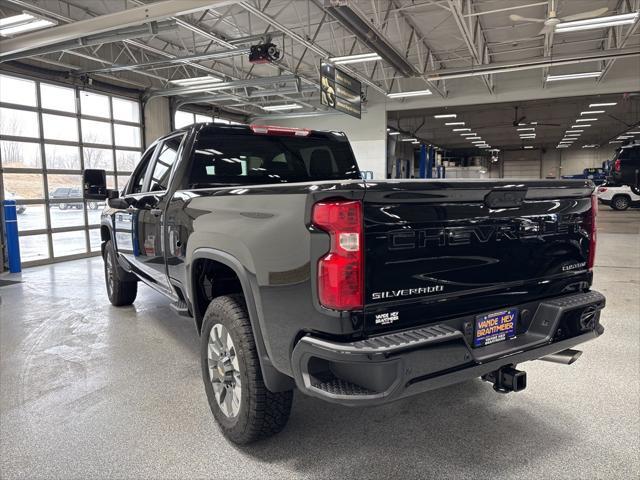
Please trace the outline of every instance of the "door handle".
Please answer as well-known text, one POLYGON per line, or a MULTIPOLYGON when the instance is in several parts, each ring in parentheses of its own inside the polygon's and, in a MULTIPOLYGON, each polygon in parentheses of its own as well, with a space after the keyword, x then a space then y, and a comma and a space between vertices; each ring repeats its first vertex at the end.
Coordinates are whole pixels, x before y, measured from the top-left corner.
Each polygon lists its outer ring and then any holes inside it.
POLYGON ((158 208, 154 208, 150 209, 150 212, 153 216, 158 217, 162 214, 162 210, 158 208))

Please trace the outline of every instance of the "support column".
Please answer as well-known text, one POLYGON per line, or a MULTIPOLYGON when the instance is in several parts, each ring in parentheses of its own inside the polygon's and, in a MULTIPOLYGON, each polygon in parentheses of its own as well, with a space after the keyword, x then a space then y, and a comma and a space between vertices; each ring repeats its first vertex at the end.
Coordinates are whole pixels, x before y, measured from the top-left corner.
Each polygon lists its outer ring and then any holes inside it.
POLYGON ((419 174, 420 178, 427 178, 427 147, 425 144, 421 144, 420 147, 419 170, 419 174))

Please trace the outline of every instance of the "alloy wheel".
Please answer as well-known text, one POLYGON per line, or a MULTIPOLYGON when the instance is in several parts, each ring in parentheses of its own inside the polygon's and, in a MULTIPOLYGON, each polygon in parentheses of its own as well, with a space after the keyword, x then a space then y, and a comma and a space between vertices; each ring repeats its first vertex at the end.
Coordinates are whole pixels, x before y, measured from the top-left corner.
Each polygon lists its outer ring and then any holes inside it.
POLYGON ((107 252, 105 256, 105 264, 106 282, 109 295, 111 295, 113 291, 114 287, 114 268, 112 259, 111 255, 107 252))
POLYGON ((232 418, 237 416, 240 409, 242 389, 239 364, 235 346, 226 327, 221 324, 215 324, 210 331, 207 354, 209 376, 218 405, 225 416, 232 418))

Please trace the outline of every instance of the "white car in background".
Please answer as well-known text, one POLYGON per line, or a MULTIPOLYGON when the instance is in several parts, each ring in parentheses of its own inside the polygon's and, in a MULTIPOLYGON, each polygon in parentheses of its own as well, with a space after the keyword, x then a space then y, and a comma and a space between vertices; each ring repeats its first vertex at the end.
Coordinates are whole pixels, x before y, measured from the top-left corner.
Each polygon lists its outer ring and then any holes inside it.
POLYGON ((632 206, 640 206, 640 196, 633 193, 629 186, 611 186, 606 184, 597 188, 597 196, 601 203, 609 206, 615 210, 625 210, 632 206))

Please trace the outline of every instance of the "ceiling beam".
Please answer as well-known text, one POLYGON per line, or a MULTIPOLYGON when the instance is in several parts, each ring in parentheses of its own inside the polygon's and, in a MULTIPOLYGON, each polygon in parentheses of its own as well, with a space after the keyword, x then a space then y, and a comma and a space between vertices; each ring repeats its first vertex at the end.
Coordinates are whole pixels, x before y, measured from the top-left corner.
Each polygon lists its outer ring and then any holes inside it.
MULTIPOLYGON (((473 61, 478 65, 489 63, 489 59, 487 43, 478 16, 467 16, 474 12, 470 0, 447 0, 453 17, 462 36, 463 40, 472 56, 473 61)), ((484 74, 482 79, 490 94, 494 94, 493 79, 484 74)))
POLYGON ((181 95, 206 91, 218 91, 236 88, 253 87, 259 87, 267 85, 272 85, 277 83, 296 82, 298 77, 294 75, 279 75, 281 76, 263 77, 257 77, 249 79, 237 80, 228 82, 214 83, 203 85, 197 85, 178 87, 152 91, 149 95, 149 98, 159 96, 168 96, 181 95))
POLYGON ((173 64, 188 63, 192 61, 211 60, 236 56, 241 55, 245 55, 249 53, 249 48, 235 48, 228 50, 216 51, 180 57, 168 58, 149 62, 121 65, 115 65, 110 67, 99 69, 82 71, 81 73, 103 73, 123 71, 172 65, 173 64))
POLYGON ((32 56, 42 55, 81 48, 109 43, 113 43, 129 39, 157 35, 158 33, 175 30, 176 26, 175 22, 169 21, 163 21, 159 22, 151 22, 135 26, 128 27, 98 34, 92 34, 77 39, 59 43, 52 44, 27 51, 0 56, 0 62, 3 62, 25 58, 32 56))
MULTIPOLYGON (((442 65, 437 57, 433 53, 431 46, 428 44, 422 31, 418 26, 411 18, 412 17, 400 9, 397 9, 398 13, 409 27, 416 33, 422 44, 426 49, 425 71, 430 64, 433 70, 436 65, 441 68, 442 65)), ((447 96, 446 85, 442 81, 442 90, 440 89, 439 82, 433 82, 425 80, 431 90, 435 92, 443 98, 447 96)), ((391 7, 399 8, 396 0, 391 0, 390 8, 391 7)))
MULTIPOLYGON (((624 48, 640 26, 640 16, 632 23, 619 41, 616 37, 616 48, 624 48)), ((602 73, 595 83, 600 83, 609 72, 615 62, 615 57, 605 62, 602 69, 602 73)), ((623 14, 640 9, 640 0, 634 0, 634 6, 629 10, 630 5, 626 2, 622 2, 622 9, 617 13, 623 14)), ((622 30, 622 26, 617 27, 612 27, 610 34, 616 35, 618 29, 622 30)))
POLYGON ((184 15, 214 7, 237 3, 237 0, 164 0, 158 2, 91 18, 22 35, 9 39, 0 41, 0 57, 22 52, 26 52, 49 45, 78 39, 87 36, 111 31, 154 21, 163 20, 173 16, 184 15))
POLYGON ((487 65, 483 65, 471 67, 454 68, 446 69, 430 72, 426 75, 426 78, 433 81, 441 79, 462 78, 534 69, 563 65, 574 64, 604 60, 640 56, 640 50, 633 48, 619 49, 567 55, 549 58, 534 58, 521 61, 503 62, 497 62, 487 65))

